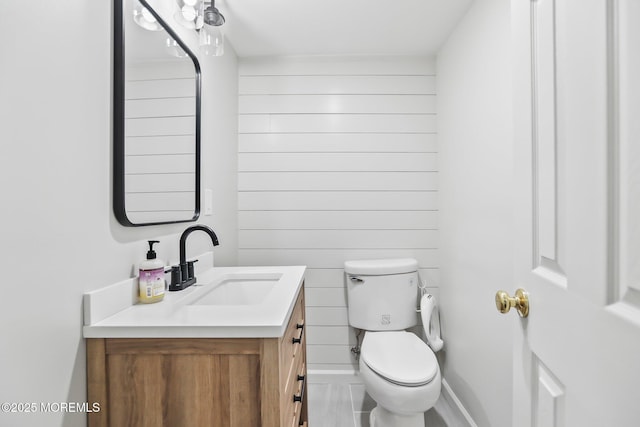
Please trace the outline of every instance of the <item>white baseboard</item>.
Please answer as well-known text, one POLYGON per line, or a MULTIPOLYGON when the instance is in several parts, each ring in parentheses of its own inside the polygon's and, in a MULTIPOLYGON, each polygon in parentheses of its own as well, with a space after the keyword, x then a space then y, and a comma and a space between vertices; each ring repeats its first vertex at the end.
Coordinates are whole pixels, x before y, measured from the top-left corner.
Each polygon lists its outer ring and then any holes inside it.
POLYGON ((456 419, 448 425, 450 425, 469 427, 477 427, 477 425, 462 403, 455 394, 447 381, 443 377, 441 394, 451 409, 452 411, 452 416, 456 419))
POLYGON ((342 384, 362 384, 362 380, 359 376, 358 371, 354 370, 308 370, 307 372, 309 384, 327 383, 342 384))

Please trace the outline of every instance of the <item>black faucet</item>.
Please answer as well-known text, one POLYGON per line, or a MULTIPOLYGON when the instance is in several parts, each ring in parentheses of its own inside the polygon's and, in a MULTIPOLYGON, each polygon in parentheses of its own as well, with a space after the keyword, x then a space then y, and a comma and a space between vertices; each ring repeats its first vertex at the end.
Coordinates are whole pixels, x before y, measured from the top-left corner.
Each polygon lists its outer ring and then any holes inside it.
POLYGON ((196 283, 196 278, 194 272, 194 264, 197 260, 186 262, 186 238, 194 231, 200 230, 208 234, 212 241, 213 246, 218 246, 219 244, 218 239, 215 233, 210 227, 203 225, 193 225, 184 230, 180 238, 180 258, 179 265, 171 267, 171 283, 169 287, 169 291, 177 291, 185 289, 195 283, 196 283))

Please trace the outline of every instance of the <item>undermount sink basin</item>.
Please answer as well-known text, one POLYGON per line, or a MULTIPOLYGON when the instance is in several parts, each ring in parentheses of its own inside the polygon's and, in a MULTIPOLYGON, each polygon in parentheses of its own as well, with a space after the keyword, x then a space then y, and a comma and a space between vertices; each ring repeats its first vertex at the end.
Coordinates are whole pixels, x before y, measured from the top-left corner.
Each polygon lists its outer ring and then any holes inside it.
POLYGON ((202 286, 206 289, 198 294, 197 298, 187 305, 253 305, 261 303, 269 294, 281 278, 282 274, 274 274, 240 275, 236 277, 231 277, 223 278, 220 282, 202 286))

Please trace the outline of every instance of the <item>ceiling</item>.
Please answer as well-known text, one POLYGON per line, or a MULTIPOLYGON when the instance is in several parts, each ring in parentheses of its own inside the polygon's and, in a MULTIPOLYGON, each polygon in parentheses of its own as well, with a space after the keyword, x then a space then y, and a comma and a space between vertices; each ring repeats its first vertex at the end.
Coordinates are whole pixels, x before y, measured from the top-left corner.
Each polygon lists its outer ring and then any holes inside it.
POLYGON ((227 40, 241 57, 260 56, 314 55, 430 55, 435 54, 469 6, 472 0, 267 0, 217 0, 216 5, 226 17, 225 32, 227 40))

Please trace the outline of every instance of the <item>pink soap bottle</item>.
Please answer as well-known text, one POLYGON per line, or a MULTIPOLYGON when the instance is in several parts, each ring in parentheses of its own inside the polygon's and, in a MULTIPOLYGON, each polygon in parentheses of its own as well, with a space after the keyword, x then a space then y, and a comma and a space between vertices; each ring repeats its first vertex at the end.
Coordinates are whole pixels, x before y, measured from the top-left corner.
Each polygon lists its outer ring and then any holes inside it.
POLYGON ((164 262, 156 258, 156 253, 153 249, 153 245, 160 241, 149 240, 149 250, 146 256, 146 260, 139 264, 139 301, 142 303, 153 303, 161 301, 164 297, 165 291, 164 262))

